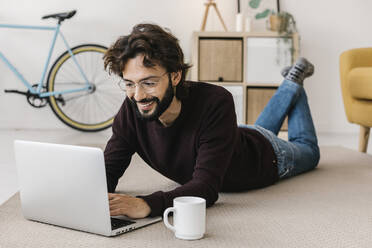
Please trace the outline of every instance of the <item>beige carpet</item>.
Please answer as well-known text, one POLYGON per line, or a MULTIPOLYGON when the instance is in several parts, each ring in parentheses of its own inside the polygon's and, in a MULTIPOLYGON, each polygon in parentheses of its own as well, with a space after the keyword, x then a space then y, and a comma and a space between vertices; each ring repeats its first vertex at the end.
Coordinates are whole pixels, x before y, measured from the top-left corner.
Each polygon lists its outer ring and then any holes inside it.
MULTIPOLYGON (((372 156, 363 154, 347 149, 339 147, 321 147, 321 161, 318 168, 311 172, 280 182, 273 186, 258 190, 241 193, 221 194, 217 204, 207 210, 207 233, 204 239, 196 241, 182 241, 175 238, 171 231, 165 228, 162 222, 116 237, 110 238, 24 220, 21 213, 18 193, 0 207, 0 248, 27 247, 108 247, 112 248, 119 247, 224 247, 335 247, 372 247, 372 156)), ((174 183, 167 180, 152 170, 144 166, 142 162, 136 158, 120 184, 121 191, 131 194, 149 193, 161 189, 165 190, 174 187, 174 183)))

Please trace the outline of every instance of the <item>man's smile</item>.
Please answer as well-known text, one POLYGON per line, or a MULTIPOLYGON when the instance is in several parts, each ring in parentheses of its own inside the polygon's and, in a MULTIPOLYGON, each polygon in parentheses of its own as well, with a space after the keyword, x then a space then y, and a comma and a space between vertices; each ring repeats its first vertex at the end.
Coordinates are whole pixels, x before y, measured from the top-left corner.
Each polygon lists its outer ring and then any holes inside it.
POLYGON ((152 105, 156 102, 154 101, 150 101, 152 102, 144 103, 137 102, 138 105, 141 110, 149 110, 154 106, 152 105))

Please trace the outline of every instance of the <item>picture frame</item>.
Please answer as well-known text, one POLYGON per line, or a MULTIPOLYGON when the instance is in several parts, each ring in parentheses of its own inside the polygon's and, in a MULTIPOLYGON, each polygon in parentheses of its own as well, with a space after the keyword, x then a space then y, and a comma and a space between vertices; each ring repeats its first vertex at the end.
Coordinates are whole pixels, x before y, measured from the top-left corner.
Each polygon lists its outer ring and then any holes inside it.
POLYGON ((252 30, 253 31, 264 31, 268 30, 268 20, 269 16, 273 13, 278 13, 280 10, 280 4, 279 0, 249 0, 245 2, 245 9, 244 7, 245 12, 245 16, 251 20, 252 30))

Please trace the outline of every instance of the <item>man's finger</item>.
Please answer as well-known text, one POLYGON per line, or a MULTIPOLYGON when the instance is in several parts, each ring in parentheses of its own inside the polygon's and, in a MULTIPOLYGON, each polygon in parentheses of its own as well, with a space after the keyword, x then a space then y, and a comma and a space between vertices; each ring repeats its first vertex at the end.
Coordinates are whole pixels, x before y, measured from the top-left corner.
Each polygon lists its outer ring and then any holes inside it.
POLYGON ((110 209, 114 207, 126 207, 124 208, 128 207, 128 204, 127 203, 122 201, 117 201, 119 202, 113 202, 115 203, 110 202, 109 205, 110 209))
POLYGON ((109 193, 108 194, 109 199, 120 198, 120 197, 127 198, 131 197, 131 196, 123 194, 119 194, 109 193))
POLYGON ((112 193, 108 193, 108 196, 109 200, 112 199, 116 198, 120 195, 112 193))
POLYGON ((116 204, 121 202, 123 201, 119 198, 111 198, 113 199, 109 199, 109 204, 116 204))
POLYGON ((109 204, 124 204, 128 202, 127 200, 128 198, 121 197, 117 197, 115 198, 109 199, 109 204))
POLYGON ((125 210, 122 208, 117 208, 119 209, 111 210, 110 211, 110 215, 112 216, 125 215, 125 210))
POLYGON ((123 207, 120 205, 110 205, 109 209, 112 210, 119 209, 123 207))

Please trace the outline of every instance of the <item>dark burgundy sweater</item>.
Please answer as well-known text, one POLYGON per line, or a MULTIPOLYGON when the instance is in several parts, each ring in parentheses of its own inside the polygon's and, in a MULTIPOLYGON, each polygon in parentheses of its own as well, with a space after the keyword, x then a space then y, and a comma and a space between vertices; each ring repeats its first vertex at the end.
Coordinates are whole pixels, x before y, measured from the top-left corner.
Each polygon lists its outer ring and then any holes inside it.
POLYGON ((136 152, 150 166, 163 175, 182 185, 169 192, 158 191, 146 196, 140 196, 147 202, 151 209, 151 216, 160 216, 166 208, 172 206, 174 198, 180 196, 197 196, 205 198, 208 206, 216 202, 220 191, 239 191, 262 187, 275 183, 278 179, 275 154, 271 145, 264 136, 254 130, 243 128, 238 128, 232 95, 222 87, 204 83, 190 83, 189 97, 182 101, 181 113, 170 127, 164 127, 158 120, 149 122, 139 120, 135 115, 135 111, 128 98, 124 102, 115 119, 112 127, 113 133, 105 149, 105 155, 106 173, 109 192, 114 192, 119 179, 128 167, 132 156, 136 152))

